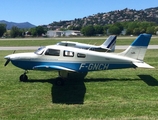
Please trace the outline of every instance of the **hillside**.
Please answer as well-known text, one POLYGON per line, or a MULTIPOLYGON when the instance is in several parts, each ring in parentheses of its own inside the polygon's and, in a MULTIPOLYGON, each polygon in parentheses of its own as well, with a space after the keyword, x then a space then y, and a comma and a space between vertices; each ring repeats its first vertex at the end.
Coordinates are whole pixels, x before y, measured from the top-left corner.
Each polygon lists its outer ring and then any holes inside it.
MULTIPOLYGON (((112 11, 105 13, 99 13, 87 16, 88 17, 80 18, 75 18, 74 20, 60 21, 56 21, 47 25, 42 26, 45 27, 47 26, 48 28, 53 30, 62 28, 66 29, 70 27, 71 26, 81 29, 80 28, 87 25, 103 25, 112 24, 117 22, 134 21, 147 21, 154 22, 158 24, 158 7, 154 7, 156 8, 149 8, 142 10, 138 10, 130 9, 126 8, 122 10, 118 10, 112 11)), ((4 23, 7 24, 7 29, 11 29, 12 26, 17 26, 19 28, 29 28, 36 27, 36 26, 28 22, 19 23, 4 21, 6 20, 0 20, 0 23, 4 23)))
POLYGON ((60 28, 67 28, 71 26, 78 27, 80 27, 88 25, 103 25, 110 24, 118 22, 133 21, 147 21, 154 22, 158 23, 158 7, 154 7, 156 8, 150 8, 142 10, 138 10, 130 9, 126 8, 122 10, 118 10, 112 11, 105 13, 99 13, 82 18, 77 18, 73 20, 65 21, 54 22, 48 25, 53 29, 60 28))
POLYGON ((25 29, 34 27, 36 26, 28 22, 19 23, 4 21, 6 20, 0 20, 0 23, 3 23, 7 25, 7 27, 5 28, 10 29, 14 26, 18 27, 19 28, 25 28, 25 29))

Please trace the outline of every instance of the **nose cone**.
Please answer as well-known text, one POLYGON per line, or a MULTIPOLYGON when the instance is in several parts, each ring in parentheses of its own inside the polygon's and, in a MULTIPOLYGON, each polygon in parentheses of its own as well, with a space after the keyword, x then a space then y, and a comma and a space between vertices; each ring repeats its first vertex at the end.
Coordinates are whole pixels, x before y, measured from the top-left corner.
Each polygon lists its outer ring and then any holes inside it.
POLYGON ((9 60, 7 59, 11 60, 15 59, 15 55, 13 54, 11 54, 4 57, 4 59, 5 59, 9 60))
POLYGON ((15 60, 19 58, 20 57, 16 54, 11 54, 4 57, 6 59, 15 60))
POLYGON ((3 58, 7 59, 4 65, 4 66, 8 66, 7 65, 10 61, 11 60, 10 57, 12 56, 8 55, 3 58))
POLYGON ((10 59, 11 55, 8 55, 3 58, 5 59, 10 59))
POLYGON ((4 57, 5 59, 16 60, 30 60, 30 58, 36 57, 34 53, 17 53, 15 54, 11 54, 4 57))

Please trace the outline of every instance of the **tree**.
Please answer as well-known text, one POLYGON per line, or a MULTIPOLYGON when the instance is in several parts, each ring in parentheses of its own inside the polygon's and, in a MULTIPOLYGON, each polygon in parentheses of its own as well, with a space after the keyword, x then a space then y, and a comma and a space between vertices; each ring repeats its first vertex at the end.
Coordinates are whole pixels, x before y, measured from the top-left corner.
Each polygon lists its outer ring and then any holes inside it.
POLYGON ((11 28, 10 35, 10 36, 14 38, 20 36, 20 29, 18 27, 14 26, 11 28))
POLYGON ((0 22, 0 37, 4 36, 3 35, 6 31, 6 24, 1 24, 0 22))
POLYGON ((158 26, 155 26, 154 31, 154 33, 157 33, 158 29, 158 26))
POLYGON ((146 32, 146 33, 153 34, 154 34, 154 26, 150 27, 147 27, 146 32))
POLYGON ((136 21, 134 22, 129 22, 127 26, 128 26, 127 29, 134 30, 134 29, 139 27, 139 26, 136 21))
POLYGON ((42 36, 42 34, 45 34, 44 28, 42 26, 38 26, 37 25, 36 30, 38 36, 42 36))
POLYGON ((31 28, 29 31, 33 37, 37 36, 37 33, 36 28, 31 28))
POLYGON ((95 31, 95 34, 103 34, 103 27, 99 25, 95 25, 94 27, 95 31))
POLYGON ((135 28, 133 31, 134 36, 135 35, 139 35, 141 33, 139 28, 135 28))
POLYGON ((125 27, 123 28, 126 29, 126 35, 128 35, 132 34, 137 35, 141 33, 153 33, 153 34, 156 33, 154 29, 154 33, 152 31, 150 27, 152 27, 154 26, 153 30, 157 24, 153 22, 149 22, 145 21, 141 22, 139 21, 135 21, 133 22, 124 22, 121 24, 125 27))
POLYGON ((120 22, 116 22, 114 25, 118 27, 120 30, 121 31, 125 28, 123 26, 120 22))
POLYGON ((107 34, 107 32, 110 26, 108 25, 104 25, 103 28, 103 33, 106 34, 107 34))
POLYGON ((81 33, 86 36, 93 36, 95 34, 95 30, 93 26, 91 25, 87 26, 86 26, 81 29, 81 33))
POLYGON ((126 35, 132 35, 133 34, 133 30, 131 29, 126 29, 126 35))
POLYGON ((109 33, 112 34, 119 35, 121 33, 121 29, 120 31, 119 27, 112 25, 108 30, 109 33))

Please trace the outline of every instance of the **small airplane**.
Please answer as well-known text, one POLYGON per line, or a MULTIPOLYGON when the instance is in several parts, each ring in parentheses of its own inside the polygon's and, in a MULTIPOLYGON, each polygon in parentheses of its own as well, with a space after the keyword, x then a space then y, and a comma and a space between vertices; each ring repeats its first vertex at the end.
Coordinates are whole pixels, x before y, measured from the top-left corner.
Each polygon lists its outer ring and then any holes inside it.
POLYGON ((88 72, 92 71, 96 71, 114 69, 135 68, 155 68, 148 64, 143 61, 146 51, 152 35, 150 34, 140 34, 128 48, 124 51, 120 53, 116 53, 100 52, 71 47, 55 45, 51 45, 43 47, 34 52, 26 53, 18 53, 5 56, 4 58, 7 59, 6 63, 3 65, 5 66, 11 61, 13 65, 22 69, 26 71, 20 76, 20 81, 27 81, 28 79, 27 75, 26 74, 28 70, 39 70, 46 71, 50 70, 51 71, 55 70, 59 72, 59 76, 56 80, 56 84, 59 85, 63 85, 64 83, 64 79, 74 78, 77 76, 79 76, 83 78, 87 75, 88 72))
POLYGON ((117 36, 115 35, 110 35, 105 41, 102 45, 98 46, 87 44, 77 42, 67 41, 62 41, 57 43, 56 45, 65 46, 73 47, 78 48, 86 49, 100 52, 107 52, 105 51, 110 52, 114 52, 115 51, 115 47, 117 36))

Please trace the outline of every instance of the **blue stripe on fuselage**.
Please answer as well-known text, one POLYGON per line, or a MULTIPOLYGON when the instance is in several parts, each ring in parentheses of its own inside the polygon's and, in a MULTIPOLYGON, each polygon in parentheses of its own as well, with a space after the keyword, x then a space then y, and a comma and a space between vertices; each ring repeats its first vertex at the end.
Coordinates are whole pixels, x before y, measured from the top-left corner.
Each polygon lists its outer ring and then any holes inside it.
MULTIPOLYGON (((74 71, 79 72, 95 71, 103 70, 114 69, 129 68, 133 67, 132 68, 136 67, 132 64, 122 64, 124 63, 118 64, 114 64, 98 63, 86 63, 74 62, 76 63, 72 62, 39 62, 35 61, 37 62, 33 61, 13 61, 12 59, 11 63, 12 61, 12 64, 22 69, 27 70, 33 70, 33 67, 42 65, 51 66, 58 66, 63 67, 74 70, 74 71)), ((47 69, 41 69, 44 70, 52 70, 54 69, 49 69, 45 68, 47 69)))

